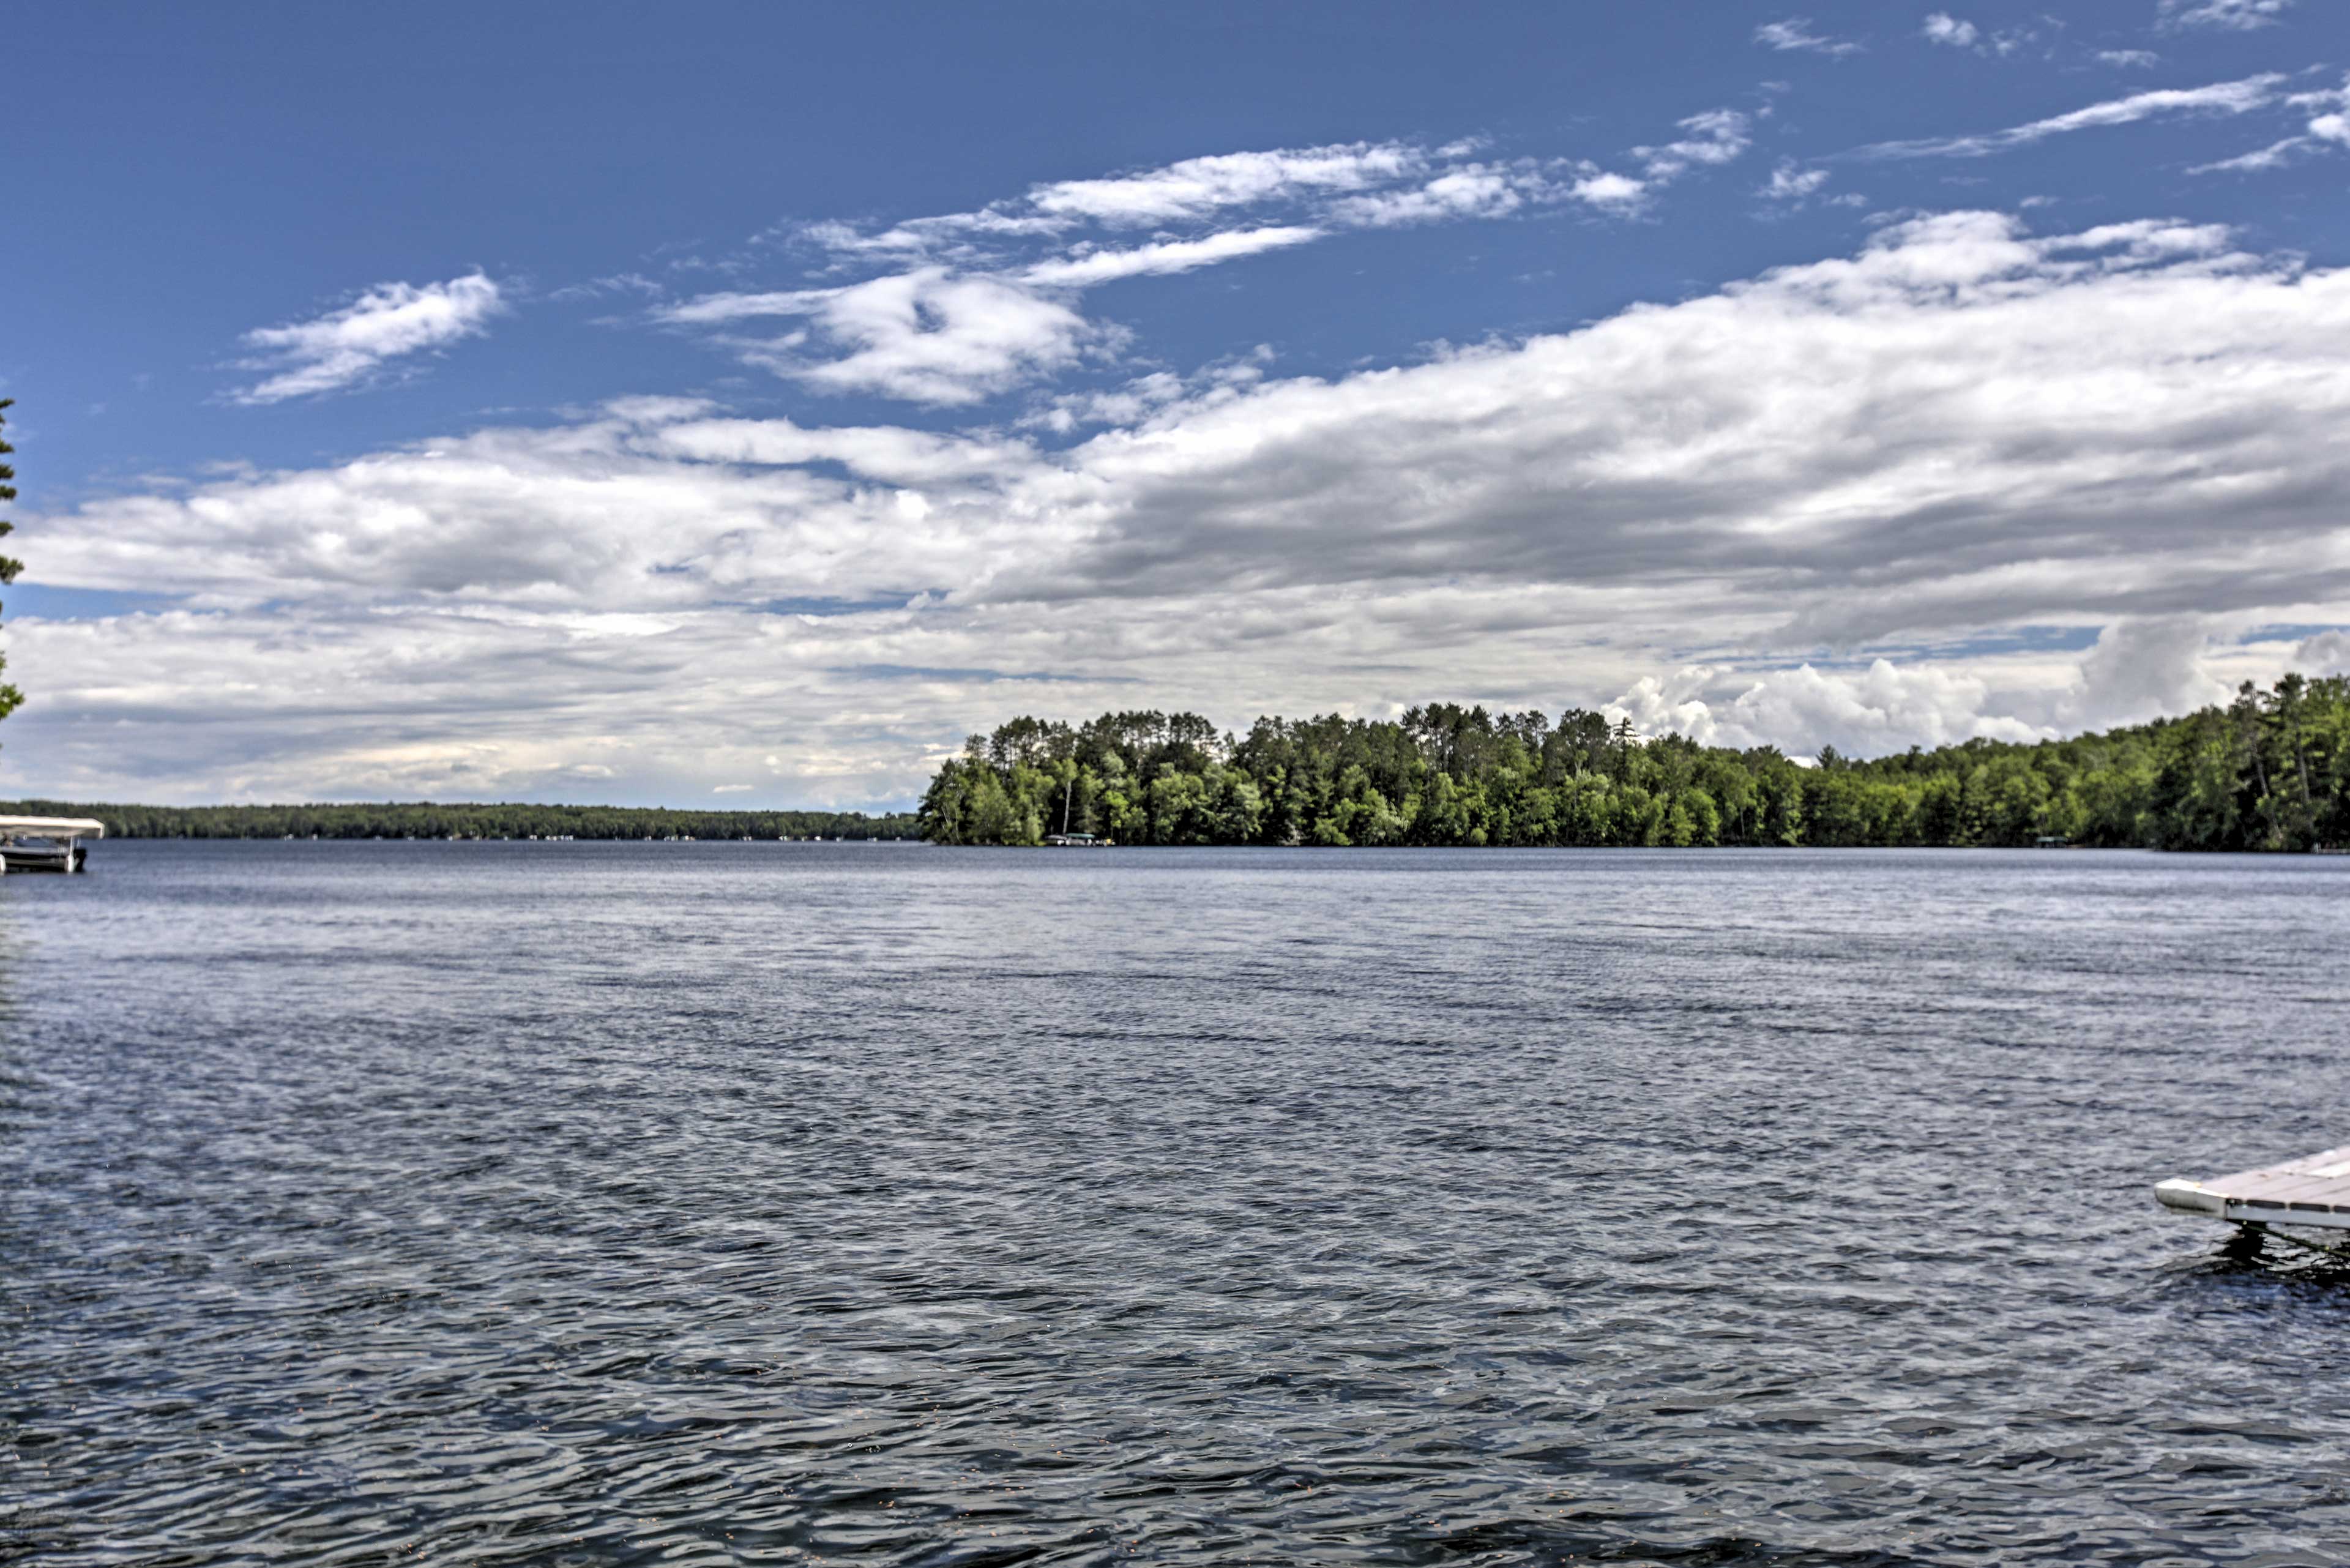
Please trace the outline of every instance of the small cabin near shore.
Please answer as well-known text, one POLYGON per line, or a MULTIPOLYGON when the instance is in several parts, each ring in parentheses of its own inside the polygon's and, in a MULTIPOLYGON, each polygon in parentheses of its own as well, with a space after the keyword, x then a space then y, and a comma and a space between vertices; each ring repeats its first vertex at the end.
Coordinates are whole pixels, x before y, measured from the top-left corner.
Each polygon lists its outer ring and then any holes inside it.
POLYGON ((102 839, 107 832, 103 823, 94 819, 0 815, 0 874, 47 873, 78 874, 84 870, 86 856, 85 839, 102 839))
POLYGON ((1045 846, 1057 847, 1109 847, 1109 841, 1091 834, 1073 833, 1059 833, 1046 836, 1044 840, 1045 846))

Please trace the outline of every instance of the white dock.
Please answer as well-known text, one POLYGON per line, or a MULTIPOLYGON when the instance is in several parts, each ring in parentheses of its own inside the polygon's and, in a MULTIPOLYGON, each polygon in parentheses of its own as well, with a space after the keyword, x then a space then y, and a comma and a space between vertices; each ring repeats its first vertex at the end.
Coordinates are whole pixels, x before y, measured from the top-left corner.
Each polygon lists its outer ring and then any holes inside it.
POLYGON ((2265 1168, 2199 1181, 2176 1178, 2157 1184, 2154 1195, 2162 1205, 2175 1210, 2240 1222, 2350 1229, 2350 1147, 2344 1147, 2265 1168))

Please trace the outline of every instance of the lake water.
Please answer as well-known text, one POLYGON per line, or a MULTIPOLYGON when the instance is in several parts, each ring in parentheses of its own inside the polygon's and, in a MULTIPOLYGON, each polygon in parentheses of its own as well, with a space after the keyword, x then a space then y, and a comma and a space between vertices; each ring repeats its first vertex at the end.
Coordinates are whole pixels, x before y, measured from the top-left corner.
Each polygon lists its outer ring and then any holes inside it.
POLYGON ((2315 1260, 2230 1258, 2224 1227, 2165 1215, 2147 1187, 2350 1141, 2350 860, 1957 852, 992 852, 856 845, 102 844, 86 877, 0 881, 0 1558, 63 1563, 2339 1563, 2350 1559, 2350 1274, 2315 1260))

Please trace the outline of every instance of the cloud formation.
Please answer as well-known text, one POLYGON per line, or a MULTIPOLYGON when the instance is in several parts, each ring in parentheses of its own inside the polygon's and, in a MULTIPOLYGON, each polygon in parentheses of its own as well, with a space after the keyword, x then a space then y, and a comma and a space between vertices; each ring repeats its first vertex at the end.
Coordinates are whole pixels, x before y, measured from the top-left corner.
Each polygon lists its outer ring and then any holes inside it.
POLYGON ((1092 250, 1041 262, 1028 268, 1023 275, 1027 282, 1045 287, 1085 287, 1125 277, 1180 274, 1239 257, 1309 243, 1323 236, 1324 231, 1311 226, 1291 224, 1225 232, 1190 241, 1165 241, 1121 250, 1092 250))
POLYGON ((234 394, 239 403, 259 405, 345 390, 371 378, 387 361, 447 346, 486 330, 487 322, 505 307, 499 284, 479 272, 445 282, 416 286, 396 281, 374 286, 345 306, 311 320, 247 332, 243 341, 259 356, 242 364, 244 369, 272 371, 265 379, 234 394))
POLYGON ((1814 32, 1812 18, 1806 16, 1795 16, 1757 26, 1752 36, 1754 42, 1774 50, 1812 52, 1838 57, 1862 52, 1862 46, 1814 32))
POLYGON ((1112 176, 1050 182, 977 210, 903 220, 874 230, 834 220, 797 226, 785 237, 825 258, 824 274, 878 272, 858 281, 764 291, 720 291, 660 307, 655 318, 677 327, 724 329, 715 340, 749 362, 821 390, 878 394, 940 407, 968 406, 1117 349, 1124 335, 1083 315, 1080 296, 1118 280, 1181 273, 1316 243, 1340 234, 1507 217, 1541 209, 1578 208, 1598 215, 1636 213, 1677 178, 1734 161, 1752 147, 1750 117, 1721 108, 1681 119, 1675 140, 1629 150, 1642 173, 1627 174, 1589 160, 1495 159, 1478 143, 1366 142, 1212 155, 1112 176), (807 326, 778 335, 746 337, 733 327, 759 317, 798 317, 807 326))
POLYGON ((1958 19, 1947 13, 1936 12, 1928 16, 1922 28, 1923 36, 1930 42, 1952 47, 1971 48, 1978 43, 1979 30, 1972 22, 1958 19))
POLYGON ((2009 57, 2039 39, 2041 30, 2030 27, 2005 28, 1987 34, 1971 20, 1962 19, 1945 12, 1929 13, 1921 28, 1921 36, 1930 44, 1962 50, 1984 57, 2009 57))
MULTIPOLYGON (((1820 669, 1812 663, 1756 673, 1703 665, 1685 667, 1668 676, 1645 676, 1603 707, 1611 716, 1627 717, 1646 733, 1679 732, 1709 744, 1737 747, 1832 746, 1846 755, 1880 755, 1913 745, 1929 748, 1978 739, 2025 743, 2184 712, 2227 698, 2236 680, 2265 677, 2279 667, 2277 646, 2255 649, 2227 639, 2209 617, 2175 615, 2108 622, 2089 648, 2073 661, 1988 660, 1963 667, 1874 659, 1862 667, 1820 669)), ((2323 664, 2303 645, 2293 660, 2303 670, 2323 664)))
POLYGON ((1722 108, 1689 117, 1678 122, 1685 136, 1660 147, 1637 147, 1632 151, 1644 161, 1644 171, 1650 182, 1665 182, 1678 177, 1693 165, 1719 165, 1736 161, 1752 147, 1751 122, 1746 114, 1722 108))
POLYGON ((2161 0, 2158 12, 2162 25, 2169 28, 2209 27, 2234 30, 2248 30, 2269 26, 2280 20, 2295 0, 2161 0))
POLYGON ((1859 149, 1853 156, 1874 159, 1943 157, 1975 158, 2010 151, 2054 137, 2086 130, 2126 125, 2154 119, 2184 116, 2230 117, 2276 104, 2285 78, 2281 73, 2265 73, 2243 79, 2186 89, 2153 89, 1986 134, 1882 142, 1859 149))
POLYGON ((2350 78, 2341 88, 2292 94, 2282 101, 2306 116, 2303 130, 2251 151, 2234 157, 2199 165, 2189 170, 2190 173, 2264 171, 2284 166, 2309 155, 2350 146, 2350 78))
POLYGON ((1794 736, 1808 748, 1829 745, 1848 755, 1877 755, 1911 744, 1937 746, 1980 737, 2025 742, 2050 737, 2053 730, 1988 711, 1993 701, 1989 682, 1970 674, 1929 667, 1904 670, 1880 658, 1860 671, 1821 670, 1809 664, 1755 676, 1704 666, 1687 667, 1668 677, 1643 677, 1607 706, 1648 734, 1679 732, 1706 744, 1734 747, 1783 746, 1794 736))
POLYGON ((2350 675, 2350 631, 2332 630, 2314 635, 2304 640, 2293 652, 2293 668, 2313 676, 2334 675, 2350 675))
POLYGON ((2043 236, 1998 213, 1961 212, 1887 226, 1861 249, 1555 333, 1329 378, 1274 379, 1254 360, 1186 378, 1155 373, 1087 411, 1093 433, 1062 445, 983 423, 958 432, 740 417, 688 399, 637 399, 552 429, 494 428, 323 467, 228 476, 28 521, 48 584, 179 596, 181 607, 87 622, 13 622, 11 655, 41 676, 19 732, 68 791, 138 754, 154 792, 376 793, 586 792, 599 767, 644 798, 759 780, 785 799, 899 800, 960 730, 1035 706, 1072 712, 1121 702, 1147 678, 1154 705, 1196 705, 1222 721, 1454 694, 1515 704, 1608 701, 1716 736, 1862 749, 2102 722, 2234 675, 2272 673, 2299 646, 2242 643, 2260 626, 2350 624, 2350 460, 2333 435, 2350 416, 2350 274, 2242 252, 2224 229, 2150 220, 2043 236), (2033 651, 2049 628, 2103 638, 2084 653, 2033 651))
POLYGON ((690 325, 731 323, 758 317, 805 317, 810 328, 769 338, 732 339, 745 358, 827 391, 878 393, 939 407, 968 404, 1078 360, 1088 349, 1108 341, 1107 334, 1066 305, 1010 279, 955 274, 931 265, 837 288, 708 296, 667 310, 666 319, 690 325))
POLYGON ((1800 202, 1814 193, 1831 179, 1830 171, 1820 168, 1804 169, 1792 160, 1783 160, 1773 170, 1770 180, 1758 192, 1767 199, 1780 202, 1800 202))
MULTIPOLYGON (((1024 206, 1045 221, 1066 225, 1078 221, 1096 221, 1117 227, 1201 219, 1218 211, 1318 194, 1356 192, 1386 185, 1426 171, 1429 156, 1415 147, 1391 142, 1207 155, 1128 175, 1059 182, 1031 188, 1024 206)), ((974 214, 974 226, 985 226, 974 214)))

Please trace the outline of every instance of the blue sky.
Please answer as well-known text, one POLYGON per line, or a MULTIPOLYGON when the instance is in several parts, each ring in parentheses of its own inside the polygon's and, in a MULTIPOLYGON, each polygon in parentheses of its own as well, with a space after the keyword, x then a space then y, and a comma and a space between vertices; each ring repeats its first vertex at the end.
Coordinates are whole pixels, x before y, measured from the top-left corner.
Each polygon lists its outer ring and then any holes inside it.
POLYGON ((2350 402, 2344 189, 2350 177, 2350 20, 2317 0, 2117 0, 2048 12, 2023 6, 1133 6, 12 7, 10 243, 0 250, 0 395, 14 396, 25 578, 6 597, 10 669, 31 700, 0 736, 0 792, 173 800, 387 794, 884 805, 910 799, 941 747, 1016 711, 1185 705, 1236 725, 1261 711, 1382 712, 1426 698, 1603 705, 1726 742, 1863 750, 2117 722, 2350 652, 2350 538, 2326 434, 2350 402))

